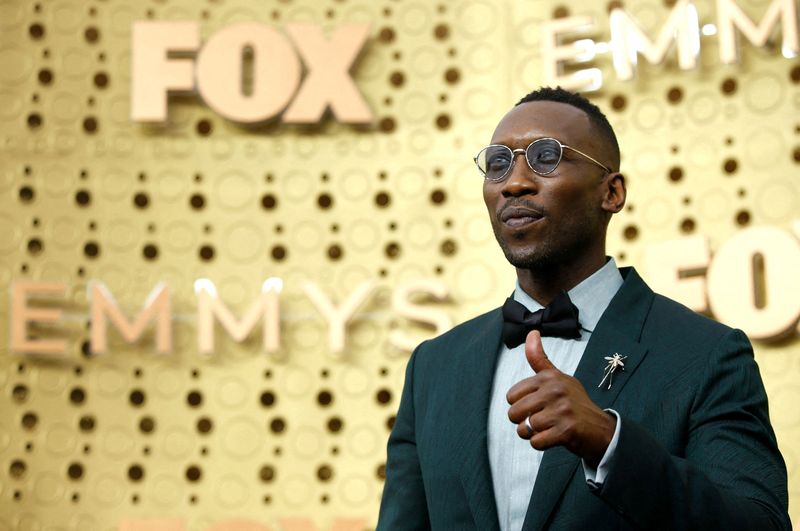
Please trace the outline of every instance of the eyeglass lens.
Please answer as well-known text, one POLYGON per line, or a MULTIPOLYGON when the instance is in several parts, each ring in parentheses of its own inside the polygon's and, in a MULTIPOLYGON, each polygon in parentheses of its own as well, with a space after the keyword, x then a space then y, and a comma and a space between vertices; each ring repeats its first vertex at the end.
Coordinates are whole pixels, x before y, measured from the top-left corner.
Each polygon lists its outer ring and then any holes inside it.
MULTIPOLYGON (((527 149, 525 155, 528 163, 535 172, 542 175, 547 175, 554 171, 561 159, 562 153, 561 145, 554 139, 545 138, 533 142, 527 149)), ((513 163, 514 153, 509 147, 500 145, 493 145, 485 148, 480 152, 476 160, 477 164, 488 180, 502 180, 509 171, 513 163)))

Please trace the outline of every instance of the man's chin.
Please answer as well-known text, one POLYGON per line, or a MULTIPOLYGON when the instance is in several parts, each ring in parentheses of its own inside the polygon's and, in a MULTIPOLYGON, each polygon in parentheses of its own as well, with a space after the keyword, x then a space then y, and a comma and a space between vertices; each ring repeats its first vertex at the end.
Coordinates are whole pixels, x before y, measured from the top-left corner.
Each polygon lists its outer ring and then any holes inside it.
POLYGON ((524 247, 511 245, 501 241, 500 246, 508 262, 513 266, 519 269, 539 269, 547 267, 549 260, 546 253, 543 253, 541 249, 529 246, 524 247))

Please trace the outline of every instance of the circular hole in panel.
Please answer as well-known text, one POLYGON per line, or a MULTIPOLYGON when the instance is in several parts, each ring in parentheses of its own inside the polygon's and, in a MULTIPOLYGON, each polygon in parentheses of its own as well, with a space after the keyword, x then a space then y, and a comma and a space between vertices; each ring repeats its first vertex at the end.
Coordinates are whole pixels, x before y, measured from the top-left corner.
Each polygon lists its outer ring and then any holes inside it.
POLYGON ((329 465, 320 465, 317 470, 317 476, 320 481, 326 482, 332 479, 333 475, 333 468, 329 465))
POLYGON ((83 119, 82 126, 84 131, 89 134, 93 134, 98 131, 99 125, 97 118, 93 116, 89 116, 83 119))
POLYGON ((93 241, 88 241, 84 246, 84 254, 89 258, 96 258, 100 253, 100 248, 98 243, 93 241))
POLYGON ((79 418, 79 429, 84 432, 91 432, 95 429, 96 423, 95 418, 91 415, 85 415, 79 418))
POLYGON ((198 407, 202 405, 203 399, 202 392, 195 390, 193 390, 188 393, 186 398, 187 404, 191 407, 198 407))
POLYGON ((317 397, 317 401, 319 405, 324 406, 329 406, 333 401, 333 397, 332 393, 328 390, 323 390, 318 393, 317 397))
POLYGON ((51 70, 46 68, 40 69, 37 75, 39 82, 43 85, 48 85, 52 83, 53 79, 53 74, 51 70))
POLYGON ((202 417, 198 419, 196 425, 197 431, 202 434, 206 434, 211 432, 213 428, 213 422, 210 418, 206 417, 202 417))
POLYGON ((102 89, 107 87, 109 82, 109 78, 107 73, 102 71, 96 73, 93 78, 93 83, 94 81, 95 86, 102 89))
POLYGON ((683 90, 679 87, 671 87, 667 92, 667 99, 669 103, 674 104, 680 103, 683 98, 683 90))
POLYGON ((19 197, 22 202, 30 202, 34 199, 35 195, 34 189, 29 186, 22 186, 19 190, 19 197))
POLYGON ((270 465, 263 465, 259 471, 259 477, 262 482, 269 482, 273 481, 276 475, 275 468, 270 465))
POLYGON ((735 93, 737 89, 737 81, 733 78, 728 78, 724 79, 720 86, 721 92, 726 95, 730 95, 735 93))
POLYGON ((12 461, 9 467, 9 472, 12 477, 18 479, 24 476, 27 466, 25 462, 21 460, 17 459, 12 461))
POLYGON ((82 189, 76 192, 75 196, 75 200, 78 205, 83 207, 89 205, 91 202, 91 196, 89 191, 82 189))
POLYGON ((190 198, 190 205, 193 209, 198 210, 203 209, 205 205, 205 199, 203 195, 199 193, 195 193, 190 198))
POLYGON ((379 130, 388 133, 393 132, 396 128, 396 122, 394 118, 390 117, 383 117, 379 122, 379 130))
POLYGON ((751 218, 750 212, 746 210, 740 210, 736 215, 735 220, 737 225, 742 226, 746 226, 750 224, 751 218))
POLYGON ((282 433, 286 427, 286 423, 284 419, 280 417, 275 417, 270 423, 270 429, 273 433, 278 434, 282 433))
POLYGON ((43 245, 42 241, 38 238, 31 238, 27 243, 27 248, 28 252, 32 255, 37 255, 41 253, 43 249, 43 245))
POLYGON ((375 202, 378 207, 384 208, 390 205, 391 201, 391 196, 386 191, 381 191, 376 194, 375 198, 375 202))
POLYGON ((21 424, 24 429, 29 430, 33 430, 36 426, 38 422, 38 417, 35 413, 31 412, 26 412, 21 419, 21 424))
POLYGON ((69 464, 67 470, 67 474, 70 480, 78 480, 83 477, 84 471, 82 464, 76 462, 72 462, 74 463, 69 464))
POLYGON ((277 205, 278 202, 276 197, 272 194, 267 193, 262 196, 261 203, 263 208, 269 210, 274 209, 277 205))
POLYGON ((379 390, 376 394, 376 401, 380 404, 385 405, 390 402, 392 398, 392 394, 390 390, 384 388, 379 390))
POLYGON ((36 129, 40 127, 43 123, 43 119, 41 115, 37 113, 30 113, 27 118, 27 124, 30 129, 36 129))
POLYGON ((330 260, 336 261, 342 258, 343 254, 343 250, 339 244, 333 244, 328 247, 327 251, 327 255, 330 260))
POLYGON ((84 32, 84 36, 86 41, 90 43, 95 43, 99 41, 100 37, 100 33, 99 29, 94 26, 88 26, 84 32))
POLYGON ((35 40, 38 40, 44 37, 46 31, 44 26, 40 23, 34 23, 29 26, 28 31, 30 37, 35 40))
POLYGON ((341 431, 343 427, 343 421, 339 416, 335 416, 330 418, 327 422, 327 429, 333 433, 337 433, 341 431))
POLYGON ((135 407, 140 407, 145 403, 146 397, 143 391, 139 389, 135 389, 130 392, 129 397, 129 403, 135 407))
POLYGON ((265 407, 270 407, 274 405, 276 401, 276 397, 273 391, 263 391, 260 397, 260 403, 265 407))
POLYGON ((141 418, 139 424, 139 428, 141 432, 147 434, 152 433, 155 429, 155 421, 152 417, 146 416, 141 418))
POLYGON ((202 471, 200 467, 196 465, 191 465, 186 468, 185 475, 186 479, 191 482, 196 482, 200 480, 202 476, 202 471))
POLYGON ((80 387, 75 387, 70 391, 69 398, 72 403, 76 405, 80 405, 84 403, 86 399, 86 394, 84 390, 80 387))
POLYGON ((215 253, 214 248, 210 245, 204 245, 200 247, 198 252, 200 259, 204 261, 211 261, 214 257, 215 253))

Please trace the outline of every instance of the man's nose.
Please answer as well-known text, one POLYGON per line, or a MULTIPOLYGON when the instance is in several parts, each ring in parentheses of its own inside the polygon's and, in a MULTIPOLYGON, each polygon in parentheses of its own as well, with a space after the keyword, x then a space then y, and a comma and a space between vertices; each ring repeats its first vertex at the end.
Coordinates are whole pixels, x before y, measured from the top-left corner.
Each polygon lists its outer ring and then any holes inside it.
POLYGON ((527 162, 525 150, 518 149, 513 151, 512 156, 512 166, 509 171, 509 175, 506 177, 502 191, 503 195, 510 196, 517 196, 532 193, 536 193, 537 189, 536 174, 532 171, 527 162), (521 160, 517 157, 521 155, 521 160))

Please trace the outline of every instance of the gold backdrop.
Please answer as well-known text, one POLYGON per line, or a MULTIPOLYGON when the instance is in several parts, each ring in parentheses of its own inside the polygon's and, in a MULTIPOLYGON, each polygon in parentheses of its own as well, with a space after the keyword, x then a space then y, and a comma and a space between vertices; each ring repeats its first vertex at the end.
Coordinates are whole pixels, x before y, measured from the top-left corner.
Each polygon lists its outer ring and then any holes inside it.
MULTIPOLYGON (((501 303, 513 286, 513 273, 494 243, 481 199, 481 180, 470 157, 487 142, 499 117, 524 94, 542 82, 538 24, 558 16, 592 14, 599 40, 608 40, 608 7, 621 4, 651 37, 662 27, 672 1, 561 3, 555 0, 462 0, 451 2, 376 0, 160 0, 144 2, 56 0, 0 0, 0 285, 6 295, 15 281, 43 280, 67 283, 67 296, 42 302, 65 312, 57 327, 29 327, 34 333, 67 339, 66 356, 31 356, 9 351, 9 305, 0 305, 0 529, 116 529, 123 520, 173 518, 198 531, 238 516, 275 529, 302 529, 285 519, 306 518, 321 530, 347 519, 364 521, 355 528, 374 528, 382 488, 386 440, 397 407, 407 355, 387 342, 393 328, 423 337, 431 332, 397 315, 390 303, 394 288, 408 279, 434 278, 450 287, 449 301, 431 303, 459 322, 501 303), (313 128, 274 123, 248 128, 225 121, 194 96, 171 97, 167 127, 147 126, 130 122, 131 22, 145 20, 198 20, 203 38, 236 21, 259 21, 280 29, 287 22, 312 21, 330 30, 350 21, 371 23, 370 36, 353 75, 376 117, 373 125, 357 128, 328 119, 313 128), (264 354, 257 331, 240 345, 217 327, 216 352, 208 357, 197 351, 195 278, 209 278, 229 307, 241 316, 268 277, 282 277, 280 351, 264 354), (91 279, 104 281, 127 316, 135 315, 156 283, 166 281, 173 293, 174 354, 156 354, 152 334, 131 346, 111 329, 109 353, 90 356, 87 286, 91 279), (312 280, 338 304, 368 279, 378 286, 348 327, 345 352, 337 356, 327 346, 327 323, 302 289, 312 280)), ((611 224, 608 247, 620 264, 643 267, 646 244, 702 233, 714 250, 747 225, 790 229, 800 206, 800 62, 781 56, 779 44, 759 50, 744 42, 740 65, 720 65, 716 37, 703 36, 698 70, 679 71, 672 52, 663 66, 640 64, 635 82, 617 81, 608 54, 593 61, 604 73, 604 87, 590 97, 604 109, 618 132, 629 186, 629 206, 611 224)), ((795 335, 779 343, 754 344, 770 399, 772 420, 788 467, 793 520, 800 520, 800 407, 800 343, 795 335)), ((765 0, 737 2, 758 21, 769 3, 765 0)), ((714 3, 696 1, 701 23, 714 22, 714 3)))

